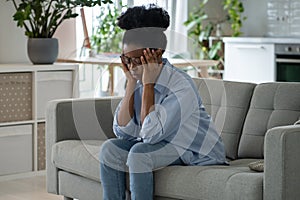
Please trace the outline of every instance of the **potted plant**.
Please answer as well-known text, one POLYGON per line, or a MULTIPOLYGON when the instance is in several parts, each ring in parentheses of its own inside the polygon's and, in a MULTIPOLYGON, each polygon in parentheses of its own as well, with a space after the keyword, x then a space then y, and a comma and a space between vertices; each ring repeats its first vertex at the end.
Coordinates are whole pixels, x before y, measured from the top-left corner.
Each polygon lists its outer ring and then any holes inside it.
POLYGON ((236 37, 242 34, 240 30, 242 26, 242 21, 247 18, 241 16, 244 11, 243 3, 239 0, 223 0, 223 10, 227 13, 224 19, 210 20, 205 10, 205 7, 209 0, 202 0, 198 8, 189 14, 188 20, 183 23, 186 25, 189 32, 189 36, 194 37, 197 42, 197 58, 204 59, 219 60, 220 62, 218 66, 212 66, 213 69, 223 69, 223 50, 222 45, 223 45, 221 40, 217 40, 213 43, 209 45, 209 39, 214 35, 219 38, 221 34, 221 24, 225 22, 229 23, 232 31, 231 36, 236 37))
POLYGON ((97 21, 95 26, 93 27, 91 39, 91 43, 92 49, 96 54, 105 53, 115 53, 119 54, 121 51, 121 46, 122 36, 123 30, 119 27, 117 25, 117 19, 120 15, 122 9, 127 7, 128 6, 122 4, 122 1, 120 1, 119 6, 112 4, 107 4, 107 5, 100 8, 100 12, 96 18, 97 21))
POLYGON ((241 35, 242 33, 240 30, 242 26, 244 20, 246 20, 246 17, 242 17, 241 15, 244 11, 244 7, 242 2, 239 0, 224 0, 223 5, 224 3, 224 10, 226 10, 228 15, 226 20, 231 24, 231 28, 233 32, 232 35, 233 37, 237 37, 241 35))
POLYGON ((13 16, 13 20, 17 21, 17 26, 20 27, 25 28, 25 35, 29 38, 27 44, 28 54, 29 58, 33 64, 52 64, 56 60, 58 53, 58 40, 55 38, 53 38, 54 33, 64 20, 77 17, 78 15, 75 11, 75 7, 82 7, 86 6, 91 7, 97 5, 101 5, 101 3, 112 3, 112 0, 6 0, 12 2, 16 10, 13 16))

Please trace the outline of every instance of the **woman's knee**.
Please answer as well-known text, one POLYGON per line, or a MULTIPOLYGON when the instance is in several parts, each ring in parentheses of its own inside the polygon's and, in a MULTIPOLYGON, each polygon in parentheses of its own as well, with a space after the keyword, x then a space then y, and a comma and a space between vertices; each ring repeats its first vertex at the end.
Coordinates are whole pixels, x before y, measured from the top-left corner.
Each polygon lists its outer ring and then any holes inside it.
POLYGON ((126 163, 129 168, 129 171, 132 173, 140 173, 151 172, 153 168, 153 163, 151 155, 149 151, 148 152, 147 144, 141 143, 137 143, 139 144, 136 144, 130 149, 127 160, 127 163, 126 163))
POLYGON ((113 144, 112 140, 106 140, 101 146, 99 154, 99 159, 101 163, 105 163, 107 160, 107 158, 111 157, 112 150, 113 146, 113 144))
POLYGON ((120 147, 121 142, 120 139, 112 138, 114 139, 109 139, 104 142, 101 146, 99 155, 99 159, 101 163, 106 164, 117 163, 115 162, 120 163, 120 159, 125 158, 125 161, 128 153, 128 152, 120 147))

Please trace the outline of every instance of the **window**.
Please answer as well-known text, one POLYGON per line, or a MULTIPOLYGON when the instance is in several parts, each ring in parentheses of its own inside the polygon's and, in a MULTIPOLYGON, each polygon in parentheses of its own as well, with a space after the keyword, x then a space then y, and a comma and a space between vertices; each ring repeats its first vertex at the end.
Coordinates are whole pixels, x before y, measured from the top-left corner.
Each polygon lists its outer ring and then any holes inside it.
MULTIPOLYGON (((188 1, 164 0, 146 0, 142 1, 138 0, 122 0, 122 4, 129 7, 142 5, 143 4, 147 5, 153 3, 167 10, 170 16, 170 25, 166 32, 167 37, 168 41, 168 45, 166 50, 163 57, 172 57, 176 55, 186 53, 187 51, 187 42, 188 44, 187 30, 183 23, 187 18, 187 13, 188 1)), ((95 65, 87 66, 87 64, 80 67, 80 93, 81 97, 103 96, 103 91, 107 93, 108 84, 109 76, 108 71, 103 67, 93 66, 95 65)), ((92 8, 85 8, 84 10, 88 35, 91 36, 93 29, 96 25, 97 20, 96 18, 100 12, 100 7, 94 7, 92 8)), ((76 47, 78 52, 77 56, 80 56, 80 51, 83 55, 88 56, 88 50, 82 52, 81 51, 83 44, 84 40, 82 21, 80 17, 76 17, 76 47)), ((117 95, 124 95, 125 78, 121 69, 116 67, 114 70, 114 82, 116 83, 114 89, 117 95)), ((120 0, 114 0, 116 6, 120 0)), ((79 9, 77 13, 80 13, 79 9)))
MULTIPOLYGON (((147 5, 153 3, 167 10, 170 16, 170 25, 167 31, 165 32, 167 36, 168 40, 168 44, 166 53, 168 57, 178 54, 187 53, 187 41, 188 39, 187 34, 187 30, 183 23, 187 18, 188 12, 187 8, 188 1, 161 0, 142 0, 144 1, 136 0, 122 0, 122 4, 130 7, 134 6, 147 5)), ((93 32, 93 27, 97 26, 97 21, 96 17, 99 15, 100 9, 99 7, 95 7, 91 8, 85 8, 85 15, 87 28, 89 36, 91 36, 93 32)), ((82 23, 80 16, 76 20, 76 41, 77 45, 76 46, 79 51, 82 48, 85 36, 84 38, 82 23)), ((114 0, 116 6, 117 4, 118 6, 119 0, 114 0)), ((86 56, 87 52, 83 52, 86 56)), ((80 53, 78 50, 78 57, 80 53)))

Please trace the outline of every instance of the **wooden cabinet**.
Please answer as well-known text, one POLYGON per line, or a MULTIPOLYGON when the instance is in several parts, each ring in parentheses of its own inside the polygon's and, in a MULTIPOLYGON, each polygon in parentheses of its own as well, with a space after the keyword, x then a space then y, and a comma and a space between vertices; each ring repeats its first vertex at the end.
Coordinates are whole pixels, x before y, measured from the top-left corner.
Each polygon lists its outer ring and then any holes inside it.
POLYGON ((266 43, 253 43, 241 42, 237 43, 225 41, 225 67, 223 79, 226 80, 237 81, 258 83, 267 82, 271 82, 275 81, 275 74, 276 76, 275 67, 275 61, 274 44, 266 43))
POLYGON ((0 67, 0 180, 12 176, 21 176, 28 173, 37 173, 38 171, 45 170, 45 114, 48 101, 56 99, 79 97, 78 76, 78 66, 74 64, 35 65, 23 64, 1 64, 0 67))

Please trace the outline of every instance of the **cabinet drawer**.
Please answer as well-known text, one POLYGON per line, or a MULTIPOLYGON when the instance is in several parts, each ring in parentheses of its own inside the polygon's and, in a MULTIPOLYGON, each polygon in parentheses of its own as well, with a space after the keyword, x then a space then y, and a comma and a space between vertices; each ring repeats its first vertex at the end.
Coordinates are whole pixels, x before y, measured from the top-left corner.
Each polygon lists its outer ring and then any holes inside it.
POLYGON ((10 122, 15 121, 32 120, 32 73, 0 73, 0 122, 10 122))
POLYGON ((54 71, 49 72, 38 72, 37 75, 37 118, 40 119, 44 119, 45 117, 46 106, 49 101, 57 99, 71 98, 73 93, 73 75, 72 71, 54 71))
POLYGON ((275 77, 275 73, 274 60, 275 62, 274 44, 269 44, 261 43, 257 44, 249 43, 225 43, 225 63, 224 70, 225 68, 224 76, 224 80, 234 81, 249 82, 258 83, 269 82, 274 81, 275 77))
POLYGON ((14 126, 0 127, 0 161, 1 159, 0 166, 0 175, 6 175, 15 173, 26 172, 32 171, 33 165, 32 156, 33 158, 32 145, 32 125, 17 125, 19 126, 14 126))

